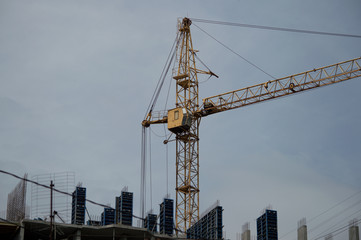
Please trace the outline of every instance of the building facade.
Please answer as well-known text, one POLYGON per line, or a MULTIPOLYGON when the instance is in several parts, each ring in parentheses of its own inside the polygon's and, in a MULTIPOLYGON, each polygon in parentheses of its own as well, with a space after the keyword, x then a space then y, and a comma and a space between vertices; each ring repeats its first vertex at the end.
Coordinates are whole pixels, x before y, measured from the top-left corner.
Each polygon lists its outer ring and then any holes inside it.
POLYGON ((76 187, 75 191, 72 194, 72 214, 71 223, 73 224, 84 225, 85 223, 86 200, 86 188, 80 187, 76 187))
POLYGON ((116 217, 115 215, 116 223, 132 226, 133 214, 133 194, 132 192, 122 191, 120 196, 115 198, 116 204, 115 202, 116 210, 116 217))
POLYGON ((257 240, 278 240, 277 218, 277 212, 278 211, 266 209, 268 210, 265 210, 264 214, 257 218, 257 240))

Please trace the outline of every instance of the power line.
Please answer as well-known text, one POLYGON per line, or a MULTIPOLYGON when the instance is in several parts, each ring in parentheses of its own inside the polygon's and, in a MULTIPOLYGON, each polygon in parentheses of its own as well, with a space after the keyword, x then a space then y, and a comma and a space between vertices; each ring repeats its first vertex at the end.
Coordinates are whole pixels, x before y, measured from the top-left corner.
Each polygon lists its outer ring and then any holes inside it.
MULTIPOLYGON (((39 183, 35 181, 21 177, 13 173, 8 172, 0 169, 0 173, 2 173, 13 177, 21 180, 29 182, 34 184, 45 188, 50 189, 51 187, 44 184, 39 183)), ((85 200, 88 202, 99 206, 108 208, 109 206, 104 204, 98 203, 94 201, 87 199, 85 200)), ((59 193, 67 195, 72 196, 72 194, 59 190, 53 187, 52 190, 59 193)), ((173 230, 180 233, 186 234, 188 233, 184 231, 176 228, 177 227, 173 226, 173 230)), ((135 218, 144 221, 145 219, 146 218, 142 218, 135 215, 133 215, 131 216, 135 218)), ((5 219, 0 218, 0 220, 2 220, 8 222, 10 222, 5 219)), ((156 222, 155 224, 157 225, 161 225, 160 224, 156 222)), ((181 239, 183 238, 178 238, 181 239)), ((185 237, 184 239, 186 239, 185 237)), ((210 238, 209 240, 211 240, 210 238)), ((159 218, 159 215, 158 216, 159 218)))
MULTIPOLYGON (((2 173, 13 177, 24 181, 29 182, 42 187, 49 189, 51 189, 51 187, 26 178, 21 177, 17 175, 0 169, 0 173, 2 173)), ((110 206, 103 204, 99 203, 89 199, 84 199, 88 202, 95 205, 102 207, 108 208, 110 206)), ((52 190, 61 194, 68 195, 68 196, 72 196, 72 194, 64 191, 59 190, 53 187, 52 190)), ((134 215, 131 216, 134 217, 134 218, 143 220, 145 219, 134 215)))
MULTIPOLYGON (((329 235, 329 234, 333 234, 331 235, 335 236, 339 234, 340 234, 348 229, 349 225, 344 225, 346 226, 343 226, 333 231, 328 233, 325 235, 315 238, 314 240, 317 240, 325 237, 329 235)), ((361 220, 357 220, 356 222, 355 220, 355 224, 357 224, 361 222, 361 220)))
POLYGON ((333 225, 327 229, 323 231, 317 235, 315 236, 318 237, 321 235, 321 236, 326 233, 332 229, 333 229, 339 225, 341 224, 348 219, 352 218, 350 217, 352 216, 359 213, 360 211, 361 213, 361 209, 359 209, 359 210, 355 212, 343 219, 337 223, 333 225))
POLYGON ((346 201, 361 193, 361 190, 357 192, 348 197, 332 206, 328 209, 314 217, 309 220, 308 222, 312 222, 312 221, 326 213, 335 208, 346 201))
POLYGON ((241 27, 251 28, 268 30, 279 31, 283 31, 301 33, 311 34, 324 35, 333 36, 346 37, 361 38, 361 35, 346 34, 329 32, 316 31, 299 29, 289 28, 274 27, 270 26, 258 25, 251 24, 235 23, 222 21, 208 20, 204 19, 190 18, 192 21, 197 22, 213 24, 230 26, 241 27))
MULTIPOLYGON (((344 199, 339 202, 338 202, 329 208, 317 215, 311 218, 308 222, 309 223, 313 221, 323 215, 332 210, 343 203, 352 198, 356 196, 361 193, 361 190, 360 190, 344 199)), ((309 230, 309 232, 311 232, 318 228, 325 223, 331 219, 333 218, 330 218, 326 220, 312 229, 309 230)), ((292 233, 296 231, 298 229, 296 228, 295 228, 280 237, 280 239, 282 239, 292 233)), ((349 206, 347 209, 350 208, 349 206)), ((350 206, 353 207, 353 206, 354 205, 350 206)), ((337 216, 339 214, 338 212, 337 216)), ((346 210, 341 210, 344 211, 346 210)), ((359 203, 358 201, 357 203, 359 203)))

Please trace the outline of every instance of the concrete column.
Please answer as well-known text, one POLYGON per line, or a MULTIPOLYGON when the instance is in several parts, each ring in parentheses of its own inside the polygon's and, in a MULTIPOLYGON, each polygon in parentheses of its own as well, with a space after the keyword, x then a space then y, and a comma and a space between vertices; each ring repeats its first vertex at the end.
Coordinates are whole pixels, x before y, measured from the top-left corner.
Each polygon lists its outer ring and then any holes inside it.
POLYGON ((349 231, 349 240, 359 240, 359 230, 358 226, 350 226, 349 231))
POLYGON ((250 230, 246 230, 242 233, 241 238, 241 240, 251 240, 251 237, 250 230))
POLYGON ((19 231, 17 233, 15 237, 14 236, 14 240, 24 240, 24 236, 25 232, 24 224, 21 222, 19 231))
POLYGON ((77 230, 75 237, 75 240, 81 240, 81 230, 79 230, 81 229, 77 230))
POLYGON ((246 223, 242 225, 242 231, 241 240, 251 240, 250 228, 250 224, 251 223, 247 222, 246 223))
POLYGON ((297 232, 298 236, 298 238, 296 239, 301 240, 307 240, 307 226, 305 225, 303 225, 299 227, 297 232))

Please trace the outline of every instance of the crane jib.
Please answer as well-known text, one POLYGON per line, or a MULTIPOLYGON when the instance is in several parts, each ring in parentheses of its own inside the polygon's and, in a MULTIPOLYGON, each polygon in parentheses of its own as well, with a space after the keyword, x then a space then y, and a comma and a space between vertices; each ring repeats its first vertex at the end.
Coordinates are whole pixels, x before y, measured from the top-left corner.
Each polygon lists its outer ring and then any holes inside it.
POLYGON ((203 109, 196 113, 201 116, 206 116, 212 114, 245 106, 252 104, 261 102, 303 91, 312 89, 352 79, 361 76, 361 58, 357 58, 351 60, 320 68, 311 70, 306 72, 270 81, 256 85, 221 94, 203 99, 203 109))

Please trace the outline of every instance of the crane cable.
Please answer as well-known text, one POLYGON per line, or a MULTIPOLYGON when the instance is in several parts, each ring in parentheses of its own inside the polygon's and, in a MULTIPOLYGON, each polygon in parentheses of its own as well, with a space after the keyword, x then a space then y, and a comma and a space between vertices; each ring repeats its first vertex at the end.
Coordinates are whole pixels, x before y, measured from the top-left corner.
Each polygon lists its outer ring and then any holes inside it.
POLYGON ((151 210, 153 206, 152 202, 153 198, 152 191, 152 160, 151 143, 151 133, 149 133, 149 176, 150 184, 149 182, 150 190, 150 206, 151 210))
POLYGON ((276 80, 276 78, 262 69, 258 66, 244 57, 240 55, 240 54, 236 52, 226 45, 217 39, 201 28, 197 25, 193 23, 193 25, 197 27, 197 28, 203 32, 211 38, 230 51, 234 54, 236 55, 251 65, 259 70, 273 79, 276 80))
POLYGON ((144 119, 146 118, 148 113, 151 113, 158 99, 159 95, 164 83, 164 81, 167 75, 172 62, 175 56, 177 46, 178 46, 180 39, 179 33, 178 31, 175 39, 171 48, 171 50, 168 56, 164 67, 163 68, 161 75, 159 79, 155 90, 152 97, 149 105, 145 114, 144 119))
POLYGON ((142 126, 142 134, 141 153, 141 175, 140 194, 140 215, 143 220, 145 216, 146 215, 144 215, 146 207, 145 202, 146 204, 146 177, 145 179, 146 173, 146 146, 147 148, 146 139, 146 127, 144 126, 142 126))
POLYGON ((206 23, 213 24, 231 26, 242 27, 260 29, 278 31, 283 31, 301 33, 311 34, 324 35, 333 36, 346 37, 361 38, 361 35, 348 34, 336 33, 328 32, 316 31, 300 29, 289 28, 285 28, 268 26, 250 24, 236 23, 220 21, 201 19, 193 18, 189 18, 194 22, 206 23))
MULTIPOLYGON (((163 68, 161 75, 159 79, 155 90, 153 94, 149 105, 145 114, 144 119, 146 119, 148 115, 152 112, 155 105, 157 101, 165 79, 167 75, 172 62, 175 56, 176 50, 180 40, 179 31, 177 34, 167 58, 166 62, 163 68)), ((142 219, 144 219, 146 206, 146 167, 147 145, 147 134, 146 127, 142 125, 142 131, 141 154, 141 184, 140 189, 141 187, 140 200, 140 214, 142 219)))

